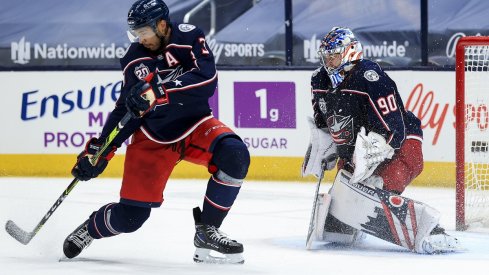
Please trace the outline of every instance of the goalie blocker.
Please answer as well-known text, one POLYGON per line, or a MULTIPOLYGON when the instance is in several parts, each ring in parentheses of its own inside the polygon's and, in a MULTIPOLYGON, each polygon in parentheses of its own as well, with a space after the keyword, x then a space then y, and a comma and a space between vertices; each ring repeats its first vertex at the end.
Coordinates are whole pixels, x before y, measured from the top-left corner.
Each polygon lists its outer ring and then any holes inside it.
POLYGON ((441 214, 436 210, 425 204, 387 191, 360 183, 351 183, 352 174, 344 170, 339 170, 334 183, 328 194, 320 194, 316 206, 316 215, 313 219, 315 224, 314 229, 313 240, 328 241, 337 243, 350 244, 364 238, 363 232, 368 234, 406 248, 414 252, 426 254, 449 252, 459 250, 459 244, 457 239, 446 234, 442 228, 437 225, 441 214), (333 232, 328 231, 335 228, 333 232))

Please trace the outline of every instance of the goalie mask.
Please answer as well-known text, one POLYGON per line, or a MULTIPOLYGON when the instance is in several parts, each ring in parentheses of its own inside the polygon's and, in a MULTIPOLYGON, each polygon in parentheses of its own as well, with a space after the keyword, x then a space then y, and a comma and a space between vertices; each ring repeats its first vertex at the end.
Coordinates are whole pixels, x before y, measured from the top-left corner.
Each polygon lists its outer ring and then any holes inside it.
POLYGON ((325 68, 335 89, 343 80, 344 75, 342 71, 348 71, 354 66, 353 61, 360 60, 363 58, 362 46, 350 29, 341 27, 335 27, 322 39, 318 54, 321 65, 325 68))

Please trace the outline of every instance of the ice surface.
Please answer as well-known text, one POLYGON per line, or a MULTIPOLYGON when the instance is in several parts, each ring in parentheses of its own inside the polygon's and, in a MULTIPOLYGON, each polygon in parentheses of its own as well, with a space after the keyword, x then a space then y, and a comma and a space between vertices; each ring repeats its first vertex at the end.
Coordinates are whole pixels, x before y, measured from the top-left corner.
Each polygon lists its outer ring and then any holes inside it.
MULTIPOLYGON (((192 208, 201 205, 206 186, 206 180, 171 180, 167 185, 163 207, 152 211, 150 218, 138 232, 95 241, 79 257, 72 260, 62 259, 62 244, 65 237, 94 211, 106 203, 118 200, 120 180, 97 179, 90 182, 80 182, 41 230, 28 245, 22 245, 7 234, 3 228, 0 232, 0 274, 41 274, 58 275, 95 274, 272 274, 353 274, 358 275, 377 274, 429 274, 458 275, 484 272, 489 266, 489 232, 454 232, 454 189, 415 188, 410 186, 404 195, 428 203, 442 212, 442 223, 449 232, 460 239, 467 251, 443 255, 418 255, 372 237, 367 237, 364 243, 355 248, 334 246, 322 243, 315 243, 310 251, 305 250, 305 242, 315 185, 306 183, 262 182, 246 182, 222 227, 223 231, 244 244, 245 265, 225 265, 197 264, 192 261, 194 231, 192 213, 192 208)), ((26 231, 31 231, 68 185, 72 179, 20 178, 0 178, 0 221, 4 226, 7 220, 11 219, 26 231)))

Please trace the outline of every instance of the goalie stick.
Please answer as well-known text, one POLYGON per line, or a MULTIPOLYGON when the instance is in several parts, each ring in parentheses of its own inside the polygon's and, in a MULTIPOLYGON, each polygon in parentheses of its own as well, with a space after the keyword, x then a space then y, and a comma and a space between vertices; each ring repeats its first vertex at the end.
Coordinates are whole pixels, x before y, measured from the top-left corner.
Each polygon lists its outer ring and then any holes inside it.
MULTIPOLYGON (((60 196, 37 225, 32 232, 28 232, 22 229, 11 220, 8 220, 5 226, 6 231, 15 239, 26 246, 32 239, 40 230, 47 221, 73 189, 79 181, 80 179, 74 178, 67 188, 63 192, 60 196)), ((100 150, 96 154, 91 157, 91 162, 95 164, 101 154, 106 150, 109 145, 119 133, 129 120, 130 120, 131 116, 128 112, 121 120, 115 128, 111 131, 109 135, 104 142, 100 150)))
POLYGON ((317 204, 319 193, 320 185, 324 176, 325 170, 325 164, 323 162, 322 166, 321 173, 318 180, 314 197, 313 206, 311 214, 310 222, 307 236, 306 241, 306 248, 309 249, 311 245, 312 241, 312 235, 314 231, 314 222, 316 213, 317 204))

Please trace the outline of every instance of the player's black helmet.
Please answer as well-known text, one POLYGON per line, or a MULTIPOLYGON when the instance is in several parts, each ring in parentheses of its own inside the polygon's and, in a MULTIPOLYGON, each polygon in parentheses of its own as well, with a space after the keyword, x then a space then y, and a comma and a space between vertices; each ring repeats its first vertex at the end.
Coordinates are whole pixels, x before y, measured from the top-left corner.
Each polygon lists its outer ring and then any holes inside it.
POLYGON ((160 20, 164 20, 168 22, 170 21, 169 14, 169 10, 167 6, 163 0, 138 0, 133 4, 128 13, 127 22, 130 30, 138 29, 142 27, 149 26, 155 29, 156 23, 160 20))

